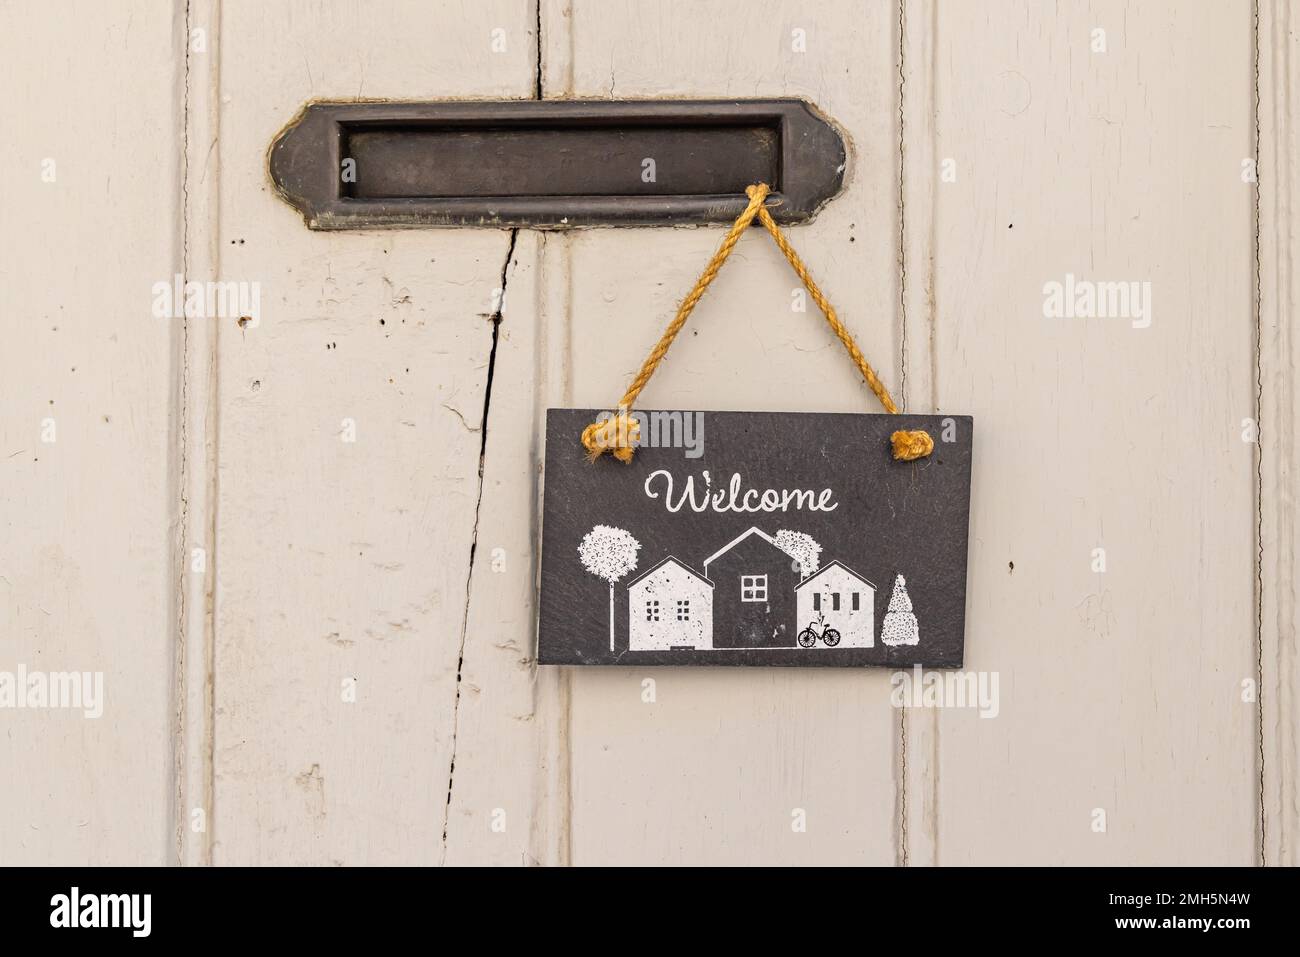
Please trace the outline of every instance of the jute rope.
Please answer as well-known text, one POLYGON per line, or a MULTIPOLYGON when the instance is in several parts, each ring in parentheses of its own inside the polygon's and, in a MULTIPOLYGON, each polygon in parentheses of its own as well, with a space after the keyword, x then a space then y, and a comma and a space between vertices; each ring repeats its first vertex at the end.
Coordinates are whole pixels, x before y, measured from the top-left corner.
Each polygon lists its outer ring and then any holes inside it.
MULTIPOLYGON (((725 238, 641 367, 620 401, 618 413, 607 420, 591 424, 582 432, 582 442, 593 461, 606 451, 625 464, 633 459, 634 444, 639 438, 639 423, 629 415, 632 406, 654 373, 681 329, 745 231, 757 216, 807 289, 828 323, 848 352, 867 384, 889 414, 898 414, 897 406, 799 257, 763 204, 771 188, 760 183, 746 188, 749 203, 730 228, 725 238)), ((923 430, 897 430, 890 436, 894 458, 908 461, 931 455, 934 440, 923 430)))

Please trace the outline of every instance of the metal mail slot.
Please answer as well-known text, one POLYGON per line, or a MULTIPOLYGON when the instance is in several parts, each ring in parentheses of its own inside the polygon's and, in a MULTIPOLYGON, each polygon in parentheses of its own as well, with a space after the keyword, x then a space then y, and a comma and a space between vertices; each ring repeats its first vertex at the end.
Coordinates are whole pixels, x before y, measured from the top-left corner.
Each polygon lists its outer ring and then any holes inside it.
POLYGON ((801 100, 745 101, 529 101, 374 104, 313 103, 306 107, 273 143, 269 156, 271 175, 284 199, 302 212, 310 229, 462 226, 558 228, 606 225, 669 225, 731 222, 745 206, 744 186, 761 180, 774 187, 768 206, 779 223, 805 222, 841 188, 845 164, 845 144, 835 129, 801 100))

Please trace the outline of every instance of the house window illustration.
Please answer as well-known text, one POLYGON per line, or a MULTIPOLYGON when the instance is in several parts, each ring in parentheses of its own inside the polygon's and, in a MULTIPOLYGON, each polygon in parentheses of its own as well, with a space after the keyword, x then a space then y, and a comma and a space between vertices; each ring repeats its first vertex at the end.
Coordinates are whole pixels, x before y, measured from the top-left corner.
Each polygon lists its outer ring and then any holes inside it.
POLYGON ((767 602, 767 575, 741 575, 741 596, 743 602, 767 602))
MULTIPOLYGON (((861 610, 861 592, 853 592, 851 595, 851 610, 856 612, 861 610)), ((830 593, 831 605, 831 610, 835 611, 839 611, 841 607, 840 596, 839 592, 830 593)), ((822 611, 822 594, 816 591, 813 595, 813 611, 822 611)))
POLYGON ((677 600, 677 613, 676 620, 681 621, 690 621, 690 604, 689 600, 677 600))
POLYGON ((646 621, 651 622, 656 622, 660 620, 659 615, 659 600, 648 600, 646 603, 646 621))

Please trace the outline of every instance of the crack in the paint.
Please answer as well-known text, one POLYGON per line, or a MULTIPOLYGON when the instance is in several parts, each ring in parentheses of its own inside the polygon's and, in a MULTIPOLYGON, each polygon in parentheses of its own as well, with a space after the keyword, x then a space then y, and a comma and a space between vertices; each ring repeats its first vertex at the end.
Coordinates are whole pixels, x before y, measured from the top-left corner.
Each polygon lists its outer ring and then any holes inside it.
MULTIPOLYGON (((175 816, 175 850, 178 864, 184 864, 185 852, 184 804, 186 768, 185 733, 186 723, 186 614, 187 610, 185 574, 189 508, 187 483, 189 474, 188 451, 188 319, 181 318, 181 331, 178 408, 177 412, 179 461, 177 478, 179 499, 174 566, 176 581, 176 653, 174 683, 176 695, 174 720, 175 734, 173 757, 175 816)), ((180 192, 181 206, 181 272, 188 276, 190 267, 188 241, 190 203, 188 187, 189 163, 189 117, 191 61, 189 40, 191 17, 190 2, 186 1, 183 17, 183 75, 182 79, 180 192)))
POLYGON ((464 659, 481 509, 483 497, 488 424, 498 345, 509 271, 518 235, 518 229, 511 229, 505 259, 502 266, 495 306, 491 316, 492 330, 480 431, 480 452, 477 477, 478 483, 465 592, 465 600, 459 644, 452 721, 451 749, 448 781, 441 841, 441 864, 446 863, 451 804, 453 792, 459 728, 459 713, 464 659))
MULTIPOLYGON (((478 485, 467 575, 465 601, 458 655, 448 782, 441 839, 440 864, 446 864, 451 804, 453 792, 459 728, 459 712, 464 658, 480 517, 483 495, 489 415, 500 327, 502 321, 509 270, 516 246, 519 231, 516 227, 510 231, 507 250, 501 270, 499 288, 491 317, 492 333, 481 423, 480 454, 478 472, 478 485)), ((533 95, 536 100, 543 99, 543 77, 542 0, 537 0, 535 11, 536 35, 536 58, 533 95)))
MULTIPOLYGON (((479 432, 481 428, 471 426, 460 411, 448 403, 442 403, 442 407, 453 413, 459 420, 464 428, 469 432, 479 432)), ((494 326, 494 331, 493 350, 496 344, 495 340, 496 316, 492 317, 494 326)))
POLYGON ((543 99, 543 70, 542 21, 542 0, 538 0, 536 4, 536 59, 534 85, 534 99, 539 100, 543 99))
MULTIPOLYGON (((451 750, 447 791, 441 840, 441 865, 446 863, 451 804, 453 792, 459 728, 459 713, 463 667, 481 508, 483 497, 489 415, 500 327, 503 315, 509 270, 519 234, 518 228, 510 230, 508 246, 500 275, 499 289, 491 318, 492 333, 481 423, 480 453, 478 475, 478 486, 467 576, 465 602, 459 646, 456 681, 456 691, 453 710, 451 750)), ((535 11, 536 35, 536 58, 533 95, 535 100, 543 99, 543 64, 542 13, 541 0, 537 0, 535 11)))

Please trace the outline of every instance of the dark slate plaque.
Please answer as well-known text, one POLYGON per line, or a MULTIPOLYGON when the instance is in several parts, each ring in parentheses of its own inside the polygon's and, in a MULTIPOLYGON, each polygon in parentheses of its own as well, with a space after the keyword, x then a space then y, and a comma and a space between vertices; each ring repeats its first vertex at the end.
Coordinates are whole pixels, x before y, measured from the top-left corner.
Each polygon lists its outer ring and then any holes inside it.
POLYGON ((547 421, 538 661, 543 664, 856 666, 962 666, 973 419, 967 416, 804 413, 643 412, 642 445, 626 466, 607 455, 589 463, 579 437, 600 410, 551 409, 547 421), (889 436, 897 429, 926 429, 936 442, 933 455, 910 463, 891 458, 889 436))

